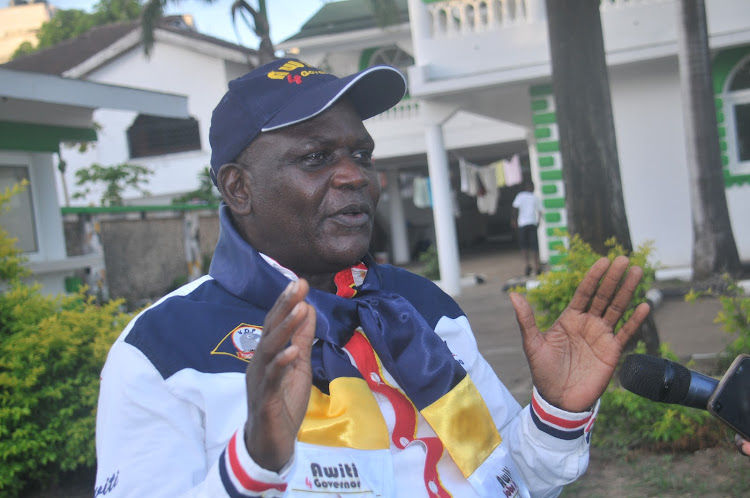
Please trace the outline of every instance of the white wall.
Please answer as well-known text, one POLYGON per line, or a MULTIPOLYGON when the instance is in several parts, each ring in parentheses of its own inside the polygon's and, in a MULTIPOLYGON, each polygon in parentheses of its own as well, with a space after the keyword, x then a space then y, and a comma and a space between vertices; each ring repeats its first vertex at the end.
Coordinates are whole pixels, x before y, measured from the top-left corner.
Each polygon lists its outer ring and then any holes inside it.
POLYGON ((652 240, 655 244, 654 261, 668 267, 690 266, 692 249, 692 228, 682 112, 677 60, 672 58, 610 69, 610 80, 624 197, 632 241, 636 246, 652 240))
MULTIPOLYGON (((212 111, 226 91, 229 75, 234 76, 242 72, 235 63, 228 69, 224 60, 203 54, 190 48, 157 41, 150 57, 145 57, 139 45, 111 62, 89 74, 86 78, 93 81, 178 94, 187 95, 189 114, 198 120, 201 140, 201 150, 130 160, 125 132, 137 115, 133 112, 102 110, 95 111, 94 120, 102 127, 99 138, 92 151, 86 154, 79 154, 70 150, 62 151, 69 166, 67 178, 72 193, 76 169, 89 166, 94 161, 106 166, 127 162, 144 165, 156 171, 145 188, 155 195, 177 194, 197 188, 199 171, 210 164, 210 148, 208 138, 212 111)), ((86 205, 98 202, 100 196, 98 192, 82 201, 73 201, 73 205, 86 205)), ((137 192, 127 192, 126 197, 138 197, 137 192)), ((58 175, 58 190, 62 199, 61 183, 58 175)))

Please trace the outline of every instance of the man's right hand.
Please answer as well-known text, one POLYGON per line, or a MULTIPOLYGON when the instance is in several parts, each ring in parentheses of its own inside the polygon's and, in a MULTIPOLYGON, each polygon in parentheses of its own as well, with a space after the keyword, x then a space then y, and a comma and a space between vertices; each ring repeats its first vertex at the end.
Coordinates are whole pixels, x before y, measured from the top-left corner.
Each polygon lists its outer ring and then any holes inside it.
POLYGON ((293 456, 295 440, 307 409, 312 384, 311 349, 315 334, 316 310, 304 300, 310 288, 305 279, 290 283, 269 312, 264 322, 262 337, 246 371, 246 379, 248 406, 248 417, 245 429, 245 444, 252 459, 261 467, 277 473, 293 456))

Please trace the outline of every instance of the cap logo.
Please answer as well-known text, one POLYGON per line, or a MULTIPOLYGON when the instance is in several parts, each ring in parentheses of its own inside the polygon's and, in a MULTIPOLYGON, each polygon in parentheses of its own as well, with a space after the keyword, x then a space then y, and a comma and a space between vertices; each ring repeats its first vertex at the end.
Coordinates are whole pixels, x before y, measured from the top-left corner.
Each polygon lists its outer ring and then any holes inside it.
POLYGON ((302 84, 302 78, 315 74, 328 74, 324 71, 319 70, 302 62, 294 60, 291 60, 286 62, 276 70, 267 73, 267 77, 270 79, 274 79, 281 80, 285 79, 290 83, 302 84), (309 67, 314 70, 305 70, 293 75, 289 73, 304 67, 309 67))

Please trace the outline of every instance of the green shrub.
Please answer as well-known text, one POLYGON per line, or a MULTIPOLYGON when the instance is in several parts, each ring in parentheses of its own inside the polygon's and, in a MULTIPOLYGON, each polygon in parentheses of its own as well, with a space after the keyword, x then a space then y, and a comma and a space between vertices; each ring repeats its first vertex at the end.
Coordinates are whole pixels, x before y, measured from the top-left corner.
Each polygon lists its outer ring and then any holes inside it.
MULTIPOLYGON (((599 447, 622 449, 641 448, 659 451, 691 450, 715 445, 728 436, 721 424, 704 411, 681 406, 657 403, 635 395, 616 385, 616 375, 602 398, 592 444, 599 447)), ((535 316, 540 330, 547 330, 554 322, 571 300, 577 287, 592 264, 602 257, 577 236, 572 236, 569 247, 561 251, 563 256, 559 267, 539 277, 539 286, 527 290, 522 288, 517 290, 525 294, 535 310, 535 316)), ((655 278, 655 270, 648 260, 652 245, 644 244, 628 255, 613 239, 606 244, 610 248, 606 256, 610 261, 621 254, 630 257, 630 264, 639 266, 644 270, 644 275, 618 327, 630 317, 638 304, 646 301, 646 292, 651 286, 655 278)), ((660 344, 660 355, 676 360, 666 344, 660 344)), ((638 343, 634 352, 646 353, 643 343, 638 343)))
POLYGON ((419 261, 425 264, 422 274, 427 278, 433 280, 440 280, 440 273, 438 255, 436 246, 433 244, 419 255, 419 261))
POLYGON ((692 291, 685 296, 686 301, 691 302, 700 297, 709 296, 718 298, 721 308, 713 322, 721 324, 724 331, 731 335, 736 336, 732 342, 726 346, 727 356, 719 361, 718 371, 724 371, 739 353, 750 354, 750 295, 746 294, 740 285, 726 274, 724 277, 727 286, 721 291, 711 290, 700 292, 692 291))
MULTIPOLYGON (((0 282, 5 291, 0 296, 0 495, 7 497, 19 496, 26 486, 53 483, 65 472, 80 468, 93 467, 95 462, 95 411, 98 394, 100 372, 109 348, 132 316, 120 311, 122 302, 114 301, 98 305, 94 297, 85 295, 85 289, 76 294, 53 297, 43 294, 39 285, 25 285, 19 277, 24 275, 25 268, 19 262, 22 256, 3 231, 0 235, 0 267, 9 268, 0 282)), ((8 200, 0 199, 0 206, 8 200)))
MULTIPOLYGON (((590 267, 602 256, 594 251, 589 245, 581 240, 579 236, 575 235, 571 238, 569 247, 561 250, 561 263, 553 271, 542 274, 538 278, 539 286, 530 289, 520 288, 514 290, 526 294, 528 299, 535 311, 535 315, 539 329, 543 331, 548 329, 560 315, 571 300, 577 287, 590 267)), ((638 304, 646 301, 646 292, 654 282, 655 270, 648 262, 648 257, 651 251, 650 244, 642 245, 629 254, 611 238, 606 244, 610 249, 607 256, 610 261, 620 255, 627 255, 630 259, 630 264, 640 266, 644 270, 644 275, 634 294, 630 304, 623 317, 622 324, 630 317, 638 304)))

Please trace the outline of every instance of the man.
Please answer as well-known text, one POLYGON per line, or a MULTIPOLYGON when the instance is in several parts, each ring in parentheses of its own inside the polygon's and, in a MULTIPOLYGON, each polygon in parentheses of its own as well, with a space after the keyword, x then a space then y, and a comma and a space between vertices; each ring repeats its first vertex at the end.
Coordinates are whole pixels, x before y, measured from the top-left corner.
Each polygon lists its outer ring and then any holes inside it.
POLYGON ((511 294, 535 386, 532 405, 522 410, 479 353, 468 321, 455 302, 430 281, 392 266, 375 264, 367 251, 380 191, 372 159, 374 143, 361 121, 395 105, 406 92, 403 75, 384 65, 340 79, 295 60, 283 59, 259 68, 234 81, 212 115, 212 173, 224 199, 220 211, 221 232, 208 275, 172 293, 136 317, 113 346, 103 370, 97 425, 98 489, 108 496, 296 496, 349 494, 357 496, 550 496, 585 471, 588 460, 588 439, 599 398, 609 381, 625 343, 648 313, 647 305, 640 306, 616 336, 612 332, 643 273, 624 258, 596 262, 558 323, 542 336, 537 330, 529 304, 519 295, 511 294))
POLYGON ((511 226, 518 229, 519 243, 524 258, 525 266, 525 275, 530 276, 532 271, 531 262, 533 258, 535 266, 535 271, 538 276, 541 272, 541 266, 538 247, 538 237, 537 230, 540 218, 542 213, 540 201, 534 194, 534 184, 530 180, 526 180, 523 185, 523 190, 516 195, 512 204, 512 211, 511 226))

